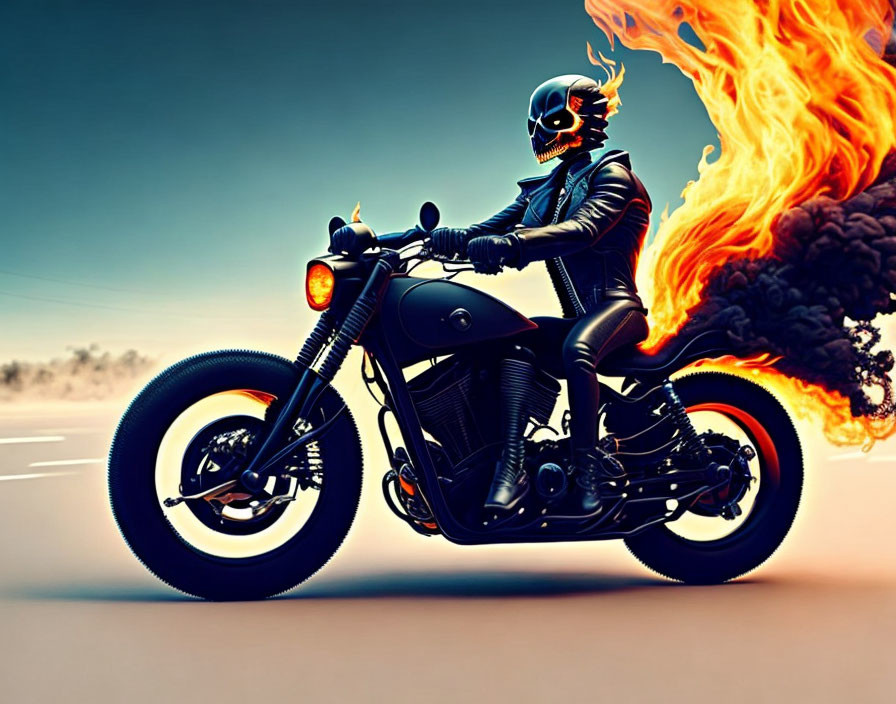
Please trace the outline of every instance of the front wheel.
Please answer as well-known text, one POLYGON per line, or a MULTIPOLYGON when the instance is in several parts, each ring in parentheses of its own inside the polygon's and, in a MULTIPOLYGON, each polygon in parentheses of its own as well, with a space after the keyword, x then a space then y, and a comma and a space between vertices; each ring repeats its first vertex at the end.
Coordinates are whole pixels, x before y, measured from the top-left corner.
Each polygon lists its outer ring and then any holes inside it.
POLYGON ((741 515, 726 517, 713 510, 721 497, 710 495, 703 497, 678 521, 661 525, 625 540, 627 547, 647 567, 669 578, 692 584, 711 584, 725 582, 755 569, 772 555, 788 533, 799 507, 803 478, 803 464, 801 446, 791 419, 776 398, 756 383, 730 374, 707 372, 688 375, 674 381, 675 388, 698 432, 703 431, 710 438, 736 438, 740 444, 751 445, 756 455, 749 463, 752 480, 740 504, 741 515))
POLYGON ((338 549, 354 520, 361 492, 362 459, 359 435, 352 416, 335 390, 327 386, 309 417, 298 428, 304 432, 332 421, 325 432, 283 460, 283 467, 254 495, 226 488, 235 468, 246 463, 272 413, 272 405, 285 402, 296 386, 300 371, 294 364, 273 355, 251 352, 217 352, 192 357, 165 370, 138 395, 123 417, 114 438, 109 458, 109 491, 113 513, 124 538, 137 557, 161 580, 188 594, 216 600, 259 599, 291 589, 322 567, 338 549), (172 503, 171 498, 202 493, 206 497, 172 503), (207 494, 207 488, 220 485, 225 489, 207 494))

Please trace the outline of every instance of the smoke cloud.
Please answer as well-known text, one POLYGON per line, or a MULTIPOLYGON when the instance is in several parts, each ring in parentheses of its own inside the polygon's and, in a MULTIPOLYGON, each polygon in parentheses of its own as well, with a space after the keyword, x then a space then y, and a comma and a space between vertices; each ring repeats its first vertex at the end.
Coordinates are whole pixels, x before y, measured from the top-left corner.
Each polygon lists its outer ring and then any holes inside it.
POLYGON ((766 352, 780 358, 774 366, 787 374, 841 393, 849 399, 853 415, 882 419, 896 417, 892 383, 888 373, 894 364, 892 352, 874 350, 881 334, 871 321, 878 315, 896 312, 896 154, 886 159, 878 181, 862 193, 840 202, 824 197, 813 199, 784 213, 777 221, 775 235, 780 245, 774 258, 732 260, 713 273, 700 304, 692 310, 687 332, 694 333, 713 328, 724 330, 736 355, 746 357, 766 352))

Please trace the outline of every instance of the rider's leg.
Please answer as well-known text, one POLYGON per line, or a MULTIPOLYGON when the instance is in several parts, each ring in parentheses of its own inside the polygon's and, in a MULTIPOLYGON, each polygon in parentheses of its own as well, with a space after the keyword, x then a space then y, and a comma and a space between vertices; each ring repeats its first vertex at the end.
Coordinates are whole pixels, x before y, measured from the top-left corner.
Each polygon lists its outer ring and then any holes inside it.
POLYGON ((642 309, 631 301, 624 300, 608 300, 581 319, 568 334, 563 347, 563 360, 567 379, 571 416, 570 426, 573 463, 580 507, 583 513, 593 513, 600 507, 600 485, 612 486, 613 481, 622 477, 624 473, 618 461, 597 447, 599 394, 597 368, 601 360, 614 350, 622 346, 639 342, 646 337, 648 330, 646 319, 642 309))
POLYGON ((524 433, 527 420, 524 410, 527 396, 534 382, 534 357, 528 349, 517 346, 508 353, 501 363, 500 380, 502 395, 502 424, 504 443, 501 457, 497 465, 485 504, 486 509, 511 510, 527 494, 529 487, 528 478, 524 468, 525 452, 524 433))

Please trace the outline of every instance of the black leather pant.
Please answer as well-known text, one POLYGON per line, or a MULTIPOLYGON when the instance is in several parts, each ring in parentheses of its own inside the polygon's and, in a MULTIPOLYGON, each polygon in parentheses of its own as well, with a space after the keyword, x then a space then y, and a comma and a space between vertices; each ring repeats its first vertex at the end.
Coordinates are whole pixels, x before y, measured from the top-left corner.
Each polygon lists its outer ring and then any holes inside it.
POLYGON ((567 335, 562 348, 562 358, 567 380, 571 415, 570 426, 573 455, 593 450, 597 442, 599 397, 599 386, 597 378, 597 366, 608 354, 622 346, 637 343, 646 338, 648 331, 647 321, 642 309, 630 300, 607 300, 597 308, 579 319, 567 335))
POLYGON ((590 312, 577 319, 545 318, 533 318, 540 328, 527 334, 520 342, 531 347, 550 373, 567 378, 571 417, 571 439, 573 454, 592 450, 597 444, 599 396, 597 368, 602 360, 611 352, 623 346, 638 343, 647 337, 648 327, 644 309, 637 303, 628 299, 607 299, 597 304, 590 312), (557 343, 563 338, 562 347, 557 343))

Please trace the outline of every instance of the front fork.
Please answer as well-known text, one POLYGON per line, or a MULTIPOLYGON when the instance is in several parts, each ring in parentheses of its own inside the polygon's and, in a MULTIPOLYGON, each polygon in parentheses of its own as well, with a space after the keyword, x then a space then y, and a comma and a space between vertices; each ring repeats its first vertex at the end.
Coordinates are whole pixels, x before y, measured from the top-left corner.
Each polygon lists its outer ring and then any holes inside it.
MULTIPOLYGON (((293 418, 308 418, 322 392, 332 381, 352 347, 358 340, 378 307, 380 299, 394 268, 391 262, 384 258, 376 263, 364 288, 336 332, 325 355, 316 370, 312 367, 321 356, 336 327, 331 311, 324 312, 297 357, 296 364, 304 370, 294 391, 282 408, 259 449, 240 476, 240 484, 251 493, 259 492, 267 483, 269 474, 274 470, 284 451, 275 452, 281 445, 287 429, 293 427, 293 418)), ((289 449, 293 450, 320 434, 313 431, 290 443, 289 449)))

